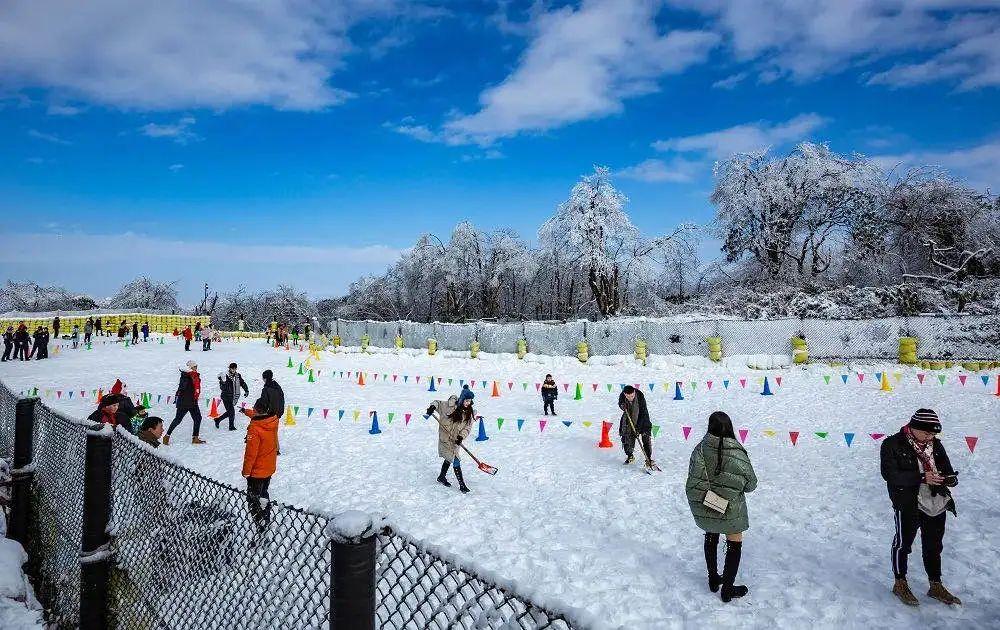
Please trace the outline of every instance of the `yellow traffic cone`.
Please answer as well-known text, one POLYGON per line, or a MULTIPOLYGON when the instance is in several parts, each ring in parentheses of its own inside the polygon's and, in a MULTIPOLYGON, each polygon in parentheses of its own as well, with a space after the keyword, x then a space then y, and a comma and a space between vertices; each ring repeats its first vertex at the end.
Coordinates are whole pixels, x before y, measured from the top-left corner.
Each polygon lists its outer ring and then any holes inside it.
POLYGON ((285 426, 295 426, 296 422, 292 410, 291 406, 288 405, 284 422, 285 426))
POLYGON ((882 382, 880 390, 883 392, 892 392, 893 390, 888 377, 887 373, 883 372, 882 377, 882 382))

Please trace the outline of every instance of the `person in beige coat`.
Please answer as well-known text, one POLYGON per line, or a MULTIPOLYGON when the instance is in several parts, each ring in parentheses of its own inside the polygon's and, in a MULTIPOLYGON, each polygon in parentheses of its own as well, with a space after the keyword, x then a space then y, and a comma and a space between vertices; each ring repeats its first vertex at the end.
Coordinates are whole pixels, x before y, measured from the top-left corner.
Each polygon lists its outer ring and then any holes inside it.
POLYGON ((446 401, 435 401, 428 409, 428 415, 434 415, 439 424, 438 441, 438 453, 443 460, 437 481, 446 486, 451 486, 446 477, 449 465, 453 466, 454 470, 461 492, 466 493, 470 491, 464 482, 459 455, 459 446, 470 433, 475 413, 472 402, 474 398, 473 392, 466 385, 458 397, 452 396, 446 401))

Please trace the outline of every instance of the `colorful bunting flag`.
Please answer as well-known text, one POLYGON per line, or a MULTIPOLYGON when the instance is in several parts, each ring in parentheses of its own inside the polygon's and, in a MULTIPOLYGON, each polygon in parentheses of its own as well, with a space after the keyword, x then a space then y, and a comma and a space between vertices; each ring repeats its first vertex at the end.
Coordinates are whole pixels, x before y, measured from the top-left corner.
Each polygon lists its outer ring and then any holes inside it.
POLYGON ((852 433, 844 433, 844 435, 845 441, 848 447, 850 447, 853 441, 855 435, 852 431, 852 433))
POLYGON ((970 451, 970 453, 974 453, 974 451, 978 441, 978 436, 966 436, 965 439, 968 447, 970 451))
POLYGON ((683 426, 682 428, 682 432, 685 440, 688 440, 692 427, 688 426, 683 426))
POLYGON ((749 433, 749 430, 745 428, 740 428, 738 432, 740 438, 740 442, 744 444, 749 433))
POLYGON ((789 431, 789 437, 792 444, 794 446, 796 445, 798 437, 799 437, 799 432, 797 431, 789 431))

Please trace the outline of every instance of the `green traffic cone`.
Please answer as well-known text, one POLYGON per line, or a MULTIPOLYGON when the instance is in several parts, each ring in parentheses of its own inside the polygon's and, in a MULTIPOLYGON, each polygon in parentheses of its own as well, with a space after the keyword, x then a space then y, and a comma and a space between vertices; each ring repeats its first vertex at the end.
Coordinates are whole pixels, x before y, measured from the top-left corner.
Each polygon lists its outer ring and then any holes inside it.
POLYGON ((294 367, 293 361, 292 361, 291 357, 289 357, 287 367, 292 368, 294 367))
POLYGON ((582 391, 581 384, 577 382, 575 393, 574 400, 582 400, 582 391))
POLYGON ((315 382, 315 381, 312 368, 309 371, 308 383, 309 381, 310 383, 315 382))
POLYGON ((164 343, 164 338, 162 335, 159 340, 159 342, 162 346, 164 343))
POLYGON ((299 368, 297 374, 298 375, 302 375, 304 374, 303 365, 302 363, 299 364, 299 368))
POLYGON ((86 350, 91 350, 91 342, 87 342, 86 346, 86 350))

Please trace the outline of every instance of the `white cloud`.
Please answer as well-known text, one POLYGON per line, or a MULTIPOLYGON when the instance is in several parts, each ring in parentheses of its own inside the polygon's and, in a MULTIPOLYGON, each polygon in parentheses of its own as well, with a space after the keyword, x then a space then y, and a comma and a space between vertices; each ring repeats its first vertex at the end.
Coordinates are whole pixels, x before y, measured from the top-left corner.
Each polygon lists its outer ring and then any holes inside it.
POLYGON ((681 158, 675 158, 669 162, 659 159, 648 159, 638 164, 617 171, 616 175, 625 178, 651 183, 661 183, 665 182, 678 183, 684 183, 692 181, 699 172, 709 172, 709 167, 700 161, 692 161, 681 158))
POLYGON ((739 72, 726 77, 713 83, 711 87, 722 89, 734 89, 747 78, 748 74, 747 72, 739 72))
POLYGON ((73 116, 80 113, 83 110, 79 107, 62 104, 49 104, 47 108, 47 112, 49 115, 64 116, 73 116))
POLYGON ((678 73, 705 60, 719 39, 715 33, 697 30, 677 30, 661 33, 656 23, 656 4, 642 0, 585 0, 579 8, 564 7, 535 15, 531 22, 532 37, 517 66, 501 83, 485 90, 479 95, 480 109, 476 113, 459 116, 445 123, 440 138, 452 144, 467 143, 489 144, 499 138, 512 136, 525 131, 544 131, 579 121, 602 117, 622 111, 624 101, 631 97, 658 91, 657 81, 664 75, 678 73))
POLYGON ((174 163, 176 164, 171 164, 168 168, 171 172, 175 172, 175 173, 183 169, 185 165, 178 163, 174 163))
POLYGON ((438 142, 442 140, 438 134, 425 125, 412 125, 405 122, 397 125, 387 122, 382 126, 396 132, 410 137, 423 142, 438 142))
POLYGON ((909 167, 925 165, 941 166, 963 177, 972 185, 978 188, 990 187, 995 190, 1000 186, 1000 174, 997 169, 997 164, 1000 164, 1000 139, 994 139, 971 147, 946 151, 918 151, 895 155, 882 155, 875 158, 887 171, 897 167, 909 167))
POLYGON ((164 262, 176 262, 178 267, 200 264, 216 265, 223 259, 227 265, 267 261, 291 261, 295 264, 363 264, 386 265, 398 259, 401 250, 382 245, 358 247, 324 247, 281 245, 258 245, 252 244, 162 239, 130 232, 104 235, 77 233, 34 233, 18 234, 3 231, 0 235, 0 262, 25 264, 42 263, 49 265, 99 264, 102 260, 130 264, 135 262, 135 252, 142 252, 143 265, 164 262))
POLYGON ((194 132, 192 128, 196 122, 196 118, 189 116, 181 117, 176 123, 165 124, 149 123, 139 128, 139 130, 143 135, 154 138, 168 138, 179 144, 183 145, 192 142, 202 140, 201 136, 194 132))
POLYGON ((70 145, 72 143, 54 134, 46 133, 33 129, 31 129, 27 132, 30 137, 55 144, 64 145, 70 145))
POLYGON ((1000 35, 1000 4, 995 0, 816 0, 809 2, 798 0, 668 0, 671 4, 702 12, 714 21, 714 27, 723 34, 738 59, 752 62, 764 83, 786 76, 798 81, 810 80, 852 66, 868 66, 903 55, 908 59, 905 63, 874 75, 872 82, 900 86, 947 79, 957 80, 964 89, 1000 84, 1000 54, 996 43, 1000 35))
POLYGON ((656 141, 652 145, 655 150, 702 154, 715 159, 724 159, 735 153, 743 152, 796 142, 807 138, 809 134, 829 121, 815 113, 799 115, 783 123, 774 124, 763 121, 743 124, 707 133, 656 141))
POLYGON ((167 110, 203 107, 219 109, 256 104, 291 110, 317 110, 340 103, 350 94, 329 84, 331 77, 354 47, 348 36, 349 29, 362 20, 375 17, 420 16, 402 0, 303 0, 295 2, 246 2, 231 0, 192 2, 177 0, 136 3, 130 0, 46 0, 8 0, 0 4, 0 84, 9 88, 46 88, 57 98, 66 98, 128 109, 167 110))

